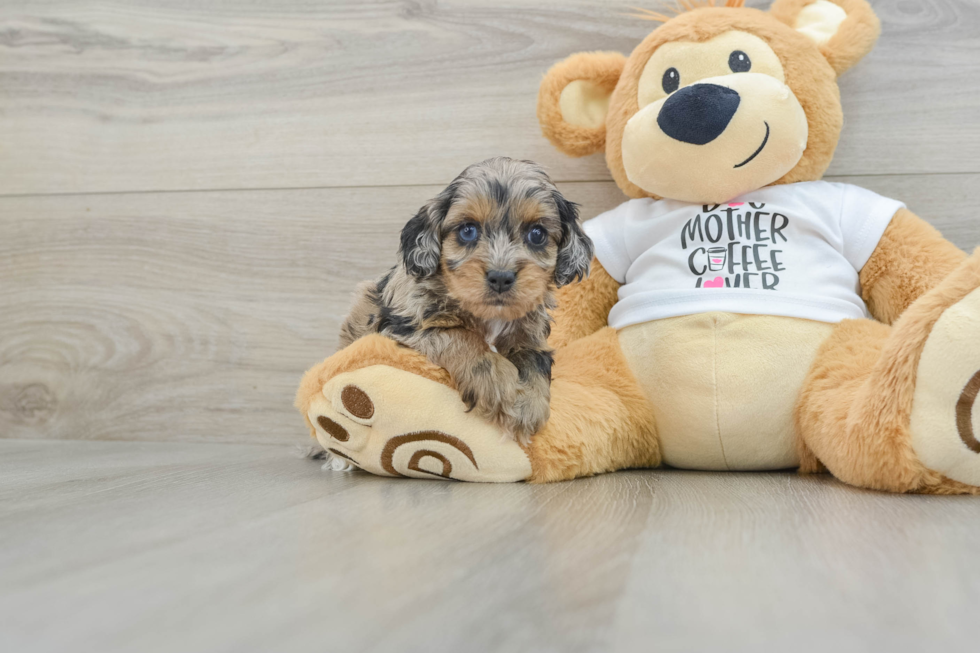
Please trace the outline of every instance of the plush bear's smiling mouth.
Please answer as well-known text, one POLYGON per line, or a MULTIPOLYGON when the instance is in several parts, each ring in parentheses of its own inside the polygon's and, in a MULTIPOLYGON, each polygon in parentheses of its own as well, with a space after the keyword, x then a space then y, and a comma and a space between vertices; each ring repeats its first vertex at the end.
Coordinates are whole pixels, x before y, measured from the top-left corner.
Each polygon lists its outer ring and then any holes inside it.
POLYGON ((766 129, 765 136, 761 144, 752 155, 740 163, 736 164, 733 168, 740 168, 748 163, 758 156, 765 147, 769 139, 770 133, 770 128, 768 122, 764 121, 766 129))

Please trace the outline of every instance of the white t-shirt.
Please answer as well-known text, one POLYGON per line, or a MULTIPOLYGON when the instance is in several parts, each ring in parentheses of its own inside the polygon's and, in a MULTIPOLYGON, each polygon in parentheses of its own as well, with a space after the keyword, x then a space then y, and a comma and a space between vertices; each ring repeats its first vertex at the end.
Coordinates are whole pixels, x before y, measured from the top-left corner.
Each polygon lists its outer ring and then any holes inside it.
POLYGON ((583 224, 584 230, 594 240, 598 261, 620 283, 619 300, 609 314, 609 325, 617 328, 662 318, 714 311, 787 316, 834 323, 844 319, 868 317, 867 307, 860 296, 859 272, 873 252, 892 217, 905 204, 852 185, 819 181, 773 186, 751 192, 722 205, 697 205, 673 200, 633 199, 583 224))

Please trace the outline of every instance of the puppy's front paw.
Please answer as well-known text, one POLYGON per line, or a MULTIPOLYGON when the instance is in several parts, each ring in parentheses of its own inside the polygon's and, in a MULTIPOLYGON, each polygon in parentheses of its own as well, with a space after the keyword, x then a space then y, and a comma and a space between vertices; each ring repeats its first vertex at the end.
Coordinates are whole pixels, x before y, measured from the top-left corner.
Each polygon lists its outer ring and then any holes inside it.
POLYGON ((508 416, 516 403, 519 387, 519 376, 517 368, 508 360, 499 354, 491 353, 482 357, 463 374, 454 379, 463 401, 469 410, 475 410, 478 415, 492 422, 505 427, 508 416))
POLYGON ((508 422, 505 426, 517 442, 525 446, 529 444, 532 436, 544 427, 550 416, 550 393, 539 391, 541 389, 521 387, 518 392, 515 404, 508 417, 508 422))

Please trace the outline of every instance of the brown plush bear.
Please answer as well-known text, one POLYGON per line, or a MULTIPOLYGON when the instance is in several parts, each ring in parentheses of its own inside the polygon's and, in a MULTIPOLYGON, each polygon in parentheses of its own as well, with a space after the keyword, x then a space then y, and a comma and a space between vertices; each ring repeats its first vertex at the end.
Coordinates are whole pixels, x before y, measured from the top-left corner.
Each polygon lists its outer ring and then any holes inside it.
POLYGON ((727 0, 726 6, 691 7, 673 17, 645 12, 662 23, 627 57, 613 53, 578 53, 551 68, 540 87, 538 114, 545 135, 564 153, 580 157, 603 149, 617 185, 633 199, 583 225, 597 246, 590 278, 560 290, 551 345, 556 348, 550 421, 525 449, 466 411, 443 369, 379 336, 366 337, 308 371, 296 401, 318 441, 336 456, 375 474, 483 481, 552 481, 628 468, 668 465, 693 469, 826 471, 853 485, 897 492, 980 493, 980 409, 973 410, 980 383, 980 251, 969 258, 901 204, 857 187, 819 181, 831 160, 843 121, 836 78, 870 51, 879 33, 878 20, 864 0, 776 0, 769 12, 743 8, 741 0, 727 0))

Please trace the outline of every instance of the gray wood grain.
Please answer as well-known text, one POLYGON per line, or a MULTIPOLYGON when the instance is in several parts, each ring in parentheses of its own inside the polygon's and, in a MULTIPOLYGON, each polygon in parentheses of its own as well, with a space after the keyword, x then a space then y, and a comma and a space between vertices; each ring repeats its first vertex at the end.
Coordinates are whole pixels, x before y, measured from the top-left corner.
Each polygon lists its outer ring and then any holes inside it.
MULTIPOLYGON (((204 441, 269 443, 305 437, 299 417, 290 406, 301 372, 335 350, 338 329, 356 283, 377 276, 394 262, 399 229, 422 203, 442 188, 434 186, 282 191, 126 194, 0 198, 0 419, 0 437, 17 438, 204 441)), ((975 218, 970 190, 980 185, 980 175, 939 175, 935 176, 843 178, 901 198, 963 248, 980 243, 980 223, 975 218)), ((589 218, 624 200, 611 182, 561 184, 568 197, 582 204, 582 215, 589 218)))
POLYGON ((980 533, 980 500, 894 496, 850 489, 827 477, 666 471, 627 472, 549 486, 460 484, 437 481, 392 481, 358 473, 326 473, 282 447, 153 443, 33 442, 0 440, 0 649, 22 653, 70 651, 545 651, 972 650, 980 633, 975 607, 980 596, 980 568, 974 548, 980 533))
MULTIPOLYGON (((552 62, 579 50, 630 50, 652 26, 623 16, 630 2, 592 1, 251 2, 0 0, 0 216, 0 651, 439 651, 970 650, 978 639, 980 502, 969 498, 897 497, 853 490, 828 479, 776 474, 625 473, 551 486, 481 486, 324 473, 286 447, 255 444, 307 441, 290 403, 300 372, 335 349, 335 335, 354 285, 391 264, 398 230, 417 207, 467 164, 498 153, 540 160, 588 218, 623 201, 600 157, 566 160, 540 136, 533 112, 538 80, 552 62)), ((901 199, 965 249, 980 243, 974 191, 980 185, 980 6, 976 0, 872 0, 885 29, 876 51, 840 81, 847 123, 831 176, 901 199)))
MULTIPOLYGON (((627 16, 629 1, 581 0, 371 2, 288 0, 272 3, 231 0, 192 3, 176 1, 100 2, 4 0, 0 5, 0 190, 2 194, 442 184, 466 164, 499 154, 535 159, 551 167, 559 180, 608 180, 601 155, 573 161, 558 154, 540 135, 534 108, 539 79, 552 63, 578 50, 631 50, 653 25, 627 16)), ((873 1, 884 27, 877 50, 840 80, 847 122, 832 174, 980 173, 980 5, 974 0, 873 1)))

